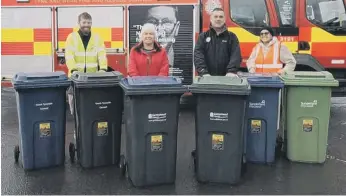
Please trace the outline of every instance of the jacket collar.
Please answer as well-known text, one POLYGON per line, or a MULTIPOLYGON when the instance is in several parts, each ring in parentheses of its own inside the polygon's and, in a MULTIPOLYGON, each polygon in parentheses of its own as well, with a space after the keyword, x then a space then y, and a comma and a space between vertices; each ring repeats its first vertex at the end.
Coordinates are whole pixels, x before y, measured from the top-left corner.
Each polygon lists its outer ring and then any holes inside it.
POLYGON ((79 28, 78 33, 81 37, 91 37, 91 33, 90 31, 88 35, 83 34, 81 30, 79 28))
POLYGON ((267 46, 264 45, 262 41, 261 40, 259 44, 262 48, 266 47, 270 47, 279 41, 277 38, 278 37, 273 37, 272 39, 267 46))
MULTIPOLYGON (((222 30, 220 34, 218 35, 224 34, 227 30, 226 24, 225 23, 222 27, 222 30)), ((211 31, 212 32, 216 35, 217 34, 215 29, 216 28, 212 27, 211 23, 209 27, 211 31)))
MULTIPOLYGON (((138 52, 142 52, 141 51, 143 48, 143 42, 142 41, 140 42, 135 46, 135 50, 138 52)), ((161 47, 158 42, 155 41, 154 44, 154 52, 159 52, 161 49, 161 47)))

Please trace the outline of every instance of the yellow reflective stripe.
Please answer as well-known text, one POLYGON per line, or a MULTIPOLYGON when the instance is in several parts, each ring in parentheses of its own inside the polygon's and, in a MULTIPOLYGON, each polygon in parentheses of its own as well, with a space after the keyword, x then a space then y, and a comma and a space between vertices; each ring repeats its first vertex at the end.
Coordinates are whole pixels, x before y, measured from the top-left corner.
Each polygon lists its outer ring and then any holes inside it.
POLYGON ((98 47, 97 52, 105 52, 105 48, 103 47, 98 47))
POLYGON ((256 64, 256 68, 269 68, 267 69, 276 68, 282 68, 283 66, 283 64, 256 64))
POLYGON ((76 47, 70 46, 70 45, 66 47, 65 50, 75 51, 74 52, 76 51, 76 47))
POLYGON ((76 63, 76 66, 79 68, 85 68, 83 67, 91 68, 96 67, 99 65, 96 63, 76 63))
POLYGON ((84 56, 91 57, 97 56, 97 52, 75 52, 75 56, 79 56, 84 57, 84 56))
POLYGON ((70 60, 74 59, 74 56, 72 55, 65 55, 65 60, 68 61, 66 60, 70 60))
POLYGON ((98 57, 99 61, 108 59, 103 55, 104 56, 100 56, 98 57))

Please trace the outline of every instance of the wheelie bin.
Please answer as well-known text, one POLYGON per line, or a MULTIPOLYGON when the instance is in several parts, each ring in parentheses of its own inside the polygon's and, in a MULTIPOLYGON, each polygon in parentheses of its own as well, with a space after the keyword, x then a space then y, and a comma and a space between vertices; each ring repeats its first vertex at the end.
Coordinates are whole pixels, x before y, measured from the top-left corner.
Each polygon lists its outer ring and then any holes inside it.
POLYGON ((117 165, 119 163, 121 140, 121 132, 123 101, 123 91, 119 84, 120 81, 123 77, 121 73, 115 71, 113 72, 108 72, 88 73, 76 72, 71 76, 73 89, 74 101, 74 109, 76 144, 70 142, 69 150, 70 154, 70 158, 73 162, 76 150, 79 164, 84 168, 91 168, 103 166, 117 165))
POLYGON ((196 98, 196 111, 195 115, 196 139, 196 149, 193 153, 196 175, 198 182, 207 182, 235 184, 240 181, 245 162, 244 145, 244 128, 246 100, 251 91, 251 88, 246 78, 218 76, 199 77, 198 80, 188 88, 196 98))
POLYGON ((122 155, 120 165, 121 171, 123 175, 127 174, 129 181, 136 187, 142 187, 163 184, 171 184, 175 182, 176 176, 177 133, 178 126, 179 108, 180 97, 188 90, 183 85, 179 79, 171 77, 149 76, 138 76, 123 79, 120 84, 124 90, 125 96, 124 114, 126 117, 125 127, 126 133, 126 149, 125 156, 122 155))
POLYGON ((335 87, 338 86, 338 81, 334 79, 331 73, 325 71, 317 72, 310 72, 296 71, 285 73, 281 77, 285 84, 284 104, 285 112, 285 140, 287 143, 287 158, 292 161, 296 162, 317 163, 321 163, 325 162, 326 156, 328 133, 329 120, 330 116, 331 96, 331 87, 335 87))
POLYGON ((276 139, 278 127, 278 122, 280 118, 281 91, 285 85, 277 74, 255 74, 240 72, 237 74, 244 79, 246 77, 251 87, 251 95, 248 97, 246 111, 246 122, 245 126, 246 138, 246 158, 247 162, 260 163, 273 163, 275 160, 276 139))
POLYGON ((66 120, 66 89, 70 86, 70 82, 64 72, 41 72, 37 73, 17 73, 14 77, 12 81, 13 86, 16 92, 16 96, 19 124, 20 146, 15 146, 14 153, 15 161, 18 162, 20 151, 21 153, 22 165, 25 170, 31 170, 63 165, 65 160, 65 142, 66 120))

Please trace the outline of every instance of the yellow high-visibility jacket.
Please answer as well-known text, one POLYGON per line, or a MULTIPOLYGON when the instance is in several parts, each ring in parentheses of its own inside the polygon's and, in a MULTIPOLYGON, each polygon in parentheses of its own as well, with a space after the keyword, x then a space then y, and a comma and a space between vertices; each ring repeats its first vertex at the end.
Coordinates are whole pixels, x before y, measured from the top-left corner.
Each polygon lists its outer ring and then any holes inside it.
POLYGON ((86 50, 85 49, 81 38, 78 32, 72 32, 67 38, 65 46, 65 56, 66 64, 69 70, 68 75, 70 78, 72 71, 87 72, 96 72, 100 69, 101 70, 107 70, 107 60, 104 42, 98 34, 92 33, 86 50))

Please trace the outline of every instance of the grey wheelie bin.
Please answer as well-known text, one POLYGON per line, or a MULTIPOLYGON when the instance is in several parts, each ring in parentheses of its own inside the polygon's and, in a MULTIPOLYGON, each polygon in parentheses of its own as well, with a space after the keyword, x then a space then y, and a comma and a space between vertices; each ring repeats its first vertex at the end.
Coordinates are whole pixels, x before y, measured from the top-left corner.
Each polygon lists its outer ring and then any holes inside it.
POLYGON ((24 170, 31 170, 63 165, 65 160, 65 142, 66 120, 66 89, 70 86, 70 82, 64 72, 41 72, 39 73, 19 73, 15 75, 12 82, 15 90, 16 90, 16 97, 19 122, 20 145, 15 147, 14 151, 15 161, 18 162, 20 151, 24 170))
POLYGON ((69 149, 71 161, 74 161, 75 151, 77 151, 77 157, 80 165, 84 168, 90 168, 102 166, 118 165, 120 155, 121 137, 122 111, 123 109, 123 89, 118 85, 123 76, 120 72, 109 72, 87 73, 76 72, 72 75, 74 100, 74 110, 76 142, 76 146, 72 143, 70 143, 69 149))
POLYGON ((177 135, 179 111, 179 104, 181 95, 186 92, 187 88, 183 86, 180 80, 172 77, 148 76, 140 76, 136 77, 131 77, 123 79, 120 84, 124 90, 125 96, 124 114, 126 118, 125 128, 126 132, 126 149, 125 156, 121 157, 120 165, 121 171, 123 175, 127 174, 129 180, 135 187, 140 187, 163 184, 171 184, 175 182, 176 176, 177 135))
POLYGON ((196 106, 195 121, 196 131, 196 149, 193 154, 196 175, 198 182, 208 182, 234 184, 240 182, 242 171, 245 166, 244 141, 244 134, 243 130, 245 113, 246 102, 247 98, 251 91, 251 87, 248 83, 246 78, 218 76, 210 76, 206 77, 201 77, 193 84, 188 88, 196 98, 196 106))
POLYGON ((284 87, 284 83, 277 74, 261 74, 241 73, 241 72, 237 75, 248 79, 248 81, 251 86, 251 95, 249 96, 246 111, 246 122, 245 126, 246 138, 246 157, 248 162, 261 163, 267 163, 272 164, 275 160, 276 140, 279 120, 281 91, 284 87))

